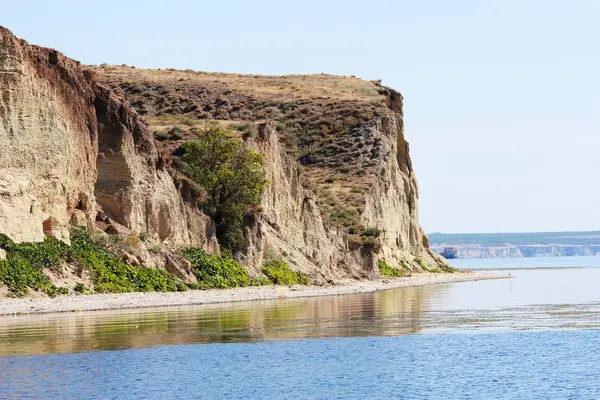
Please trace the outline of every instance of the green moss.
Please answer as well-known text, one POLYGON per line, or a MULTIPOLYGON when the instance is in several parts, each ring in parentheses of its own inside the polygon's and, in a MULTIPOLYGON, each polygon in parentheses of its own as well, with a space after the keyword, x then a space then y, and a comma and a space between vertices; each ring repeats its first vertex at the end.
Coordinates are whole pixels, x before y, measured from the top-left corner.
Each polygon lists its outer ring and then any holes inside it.
POLYGON ((249 286, 251 282, 249 274, 241 265, 231 258, 227 256, 217 256, 209 254, 202 250, 197 248, 188 248, 183 251, 184 256, 192 263, 193 270, 198 282, 191 287, 197 289, 204 289, 242 287, 249 286))
POLYGON ((400 271, 400 270, 389 265, 385 259, 381 258, 380 258, 378 262, 378 266, 380 274, 387 277, 401 277, 405 276, 405 275, 404 271, 400 271))
POLYGON ((303 273, 291 270, 288 264, 280 260, 271 260, 264 263, 262 267, 262 271, 267 277, 271 281, 276 284, 287 285, 296 284, 307 285, 311 284, 309 278, 303 273))

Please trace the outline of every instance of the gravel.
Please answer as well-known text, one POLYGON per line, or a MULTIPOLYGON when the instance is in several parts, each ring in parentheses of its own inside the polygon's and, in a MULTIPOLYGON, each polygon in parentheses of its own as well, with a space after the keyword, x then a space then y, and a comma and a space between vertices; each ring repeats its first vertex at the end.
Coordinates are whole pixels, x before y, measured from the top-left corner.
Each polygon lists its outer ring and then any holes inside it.
POLYGON ((328 286, 265 286, 202 291, 198 290, 176 293, 163 293, 157 292, 139 293, 103 294, 60 296, 54 299, 48 298, 0 298, 0 315, 55 313, 60 312, 73 312, 103 310, 116 310, 142 308, 209 304, 285 298, 313 297, 318 296, 334 296, 347 294, 373 292, 404 287, 425 286, 458 282, 509 278, 511 275, 502 275, 484 272, 471 272, 461 271, 450 274, 434 274, 430 273, 416 274, 410 277, 359 281, 353 280, 342 280, 328 286))

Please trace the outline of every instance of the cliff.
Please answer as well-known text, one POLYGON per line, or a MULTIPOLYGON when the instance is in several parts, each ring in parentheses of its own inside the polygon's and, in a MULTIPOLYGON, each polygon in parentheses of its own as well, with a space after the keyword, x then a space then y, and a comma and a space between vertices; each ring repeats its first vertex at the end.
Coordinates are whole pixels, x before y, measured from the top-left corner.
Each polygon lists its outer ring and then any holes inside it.
POLYGON ((237 255, 247 269, 256 274, 264 259, 278 257, 319 281, 342 277, 369 277, 378 275, 378 259, 416 271, 447 266, 443 260, 428 249, 427 238, 418 222, 418 188, 403 130, 402 95, 377 83, 328 75, 273 77, 168 70, 156 71, 107 66, 87 68, 55 51, 27 44, 0 27, 0 203, 0 231, 17 241, 39 241, 49 235, 68 241, 70 225, 86 225, 90 230, 147 235, 149 244, 142 246, 141 262, 162 264, 147 251, 151 244, 169 252, 185 246, 199 246, 210 252, 219 252, 212 221, 198 209, 197 194, 178 171, 174 148, 209 124, 225 125, 244 138, 246 145, 264 153, 269 184, 259 209, 247 214, 244 236, 237 255))
POLYGON ((34 46, 16 38, 7 29, 0 27, 0 231, 16 241, 40 241, 46 236, 54 236, 68 241, 70 225, 84 225, 93 230, 97 221, 136 233, 144 233, 162 243, 173 246, 194 245, 216 250, 218 246, 211 232, 211 221, 191 205, 184 202, 160 158, 148 128, 132 107, 115 97, 110 89, 97 83, 95 73, 54 50, 34 46))

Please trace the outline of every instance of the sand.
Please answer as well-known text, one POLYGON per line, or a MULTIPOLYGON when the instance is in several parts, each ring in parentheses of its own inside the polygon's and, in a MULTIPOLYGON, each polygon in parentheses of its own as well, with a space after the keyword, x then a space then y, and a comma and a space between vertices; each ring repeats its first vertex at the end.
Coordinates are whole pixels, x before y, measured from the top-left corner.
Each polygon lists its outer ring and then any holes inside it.
POLYGON ((397 288, 434 285, 460 282, 507 278, 511 276, 484 272, 470 272, 462 271, 449 274, 436 274, 430 273, 416 274, 410 277, 359 281, 353 280, 344 280, 328 286, 266 286, 203 291, 197 290, 191 290, 179 293, 158 293, 160 292, 78 295, 60 296, 56 298, 22 298, 18 299, 8 298, 0 299, 0 315, 31 314, 104 310, 116 310, 157 307, 198 305, 247 301, 323 296, 332 296, 359 293, 373 292, 397 288))

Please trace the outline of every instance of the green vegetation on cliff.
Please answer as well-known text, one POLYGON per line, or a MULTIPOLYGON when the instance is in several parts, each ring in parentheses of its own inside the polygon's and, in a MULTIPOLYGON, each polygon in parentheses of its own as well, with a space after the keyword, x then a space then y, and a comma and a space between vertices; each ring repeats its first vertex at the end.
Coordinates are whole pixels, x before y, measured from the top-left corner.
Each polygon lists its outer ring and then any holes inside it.
POLYGON ((293 271, 284 261, 269 261, 264 264, 262 270, 265 275, 251 278, 248 272, 237 262, 230 257, 213 255, 196 248, 189 248, 181 251, 190 262, 198 282, 194 284, 186 285, 180 282, 175 276, 164 270, 130 266, 116 256, 100 242, 95 240, 82 228, 72 230, 70 246, 57 239, 48 237, 41 243, 15 243, 4 234, 0 234, 0 248, 6 252, 6 260, 0 260, 0 286, 7 286, 10 296, 21 297, 28 295, 30 289, 44 292, 52 297, 72 291, 76 293, 87 293, 90 289, 98 293, 148 292, 152 291, 165 292, 185 291, 189 287, 193 289, 213 289, 280 284, 310 284, 308 277, 302 273, 293 271), (92 287, 88 288, 80 281, 70 288, 55 286, 47 276, 48 270, 59 277, 67 265, 74 267, 76 274, 89 276, 92 287))
POLYGON ((255 151, 244 146, 243 141, 239 139, 230 137, 232 132, 218 127, 211 127, 204 130, 197 135, 197 139, 183 143, 178 151, 182 154, 182 158, 185 164, 183 169, 186 175, 205 190, 207 195, 207 200, 203 210, 214 219, 220 244, 226 249, 234 250, 241 236, 242 232, 244 215, 253 206, 259 204, 267 183, 265 176, 263 156, 255 151))
POLYGON ((139 292, 157 291, 161 292, 176 291, 184 291, 188 288, 167 271, 141 267, 137 268, 129 265, 118 258, 103 246, 94 240, 84 231, 80 229, 75 229, 72 235, 72 245, 69 250, 69 258, 79 266, 89 271, 96 292, 104 293, 139 292))
POLYGON ((209 254, 202 250, 197 248, 189 248, 182 251, 185 256, 192 264, 193 271, 199 283, 192 285, 196 289, 211 289, 220 288, 243 287, 248 286, 252 283, 249 274, 241 265, 231 258, 226 256, 218 256, 209 254))
POLYGON ((300 272, 294 271, 290 269, 288 264, 280 260, 271 260, 264 263, 262 267, 262 272, 275 284, 287 285, 294 284, 309 285, 310 283, 309 277, 300 272))
POLYGON ((389 265, 387 261, 384 259, 380 258, 378 261, 378 265, 379 271, 382 276, 391 277, 401 277, 406 276, 406 272, 405 274, 404 269, 400 270, 389 265))
MULTIPOLYGON (((69 288, 57 288, 44 273, 44 269, 59 273, 62 266, 68 264, 76 266, 80 275, 85 270, 89 273, 94 291, 101 293, 116 292, 177 291, 185 291, 187 287, 166 271, 146 268, 136 268, 127 264, 108 251, 105 247, 93 240, 90 235, 81 229, 74 229, 72 233, 72 245, 70 246, 54 238, 47 237, 42 243, 15 243, 6 236, 0 233, 0 247, 7 252, 6 260, 0 260, 0 283, 8 287, 10 295, 20 297, 27 295, 29 289, 44 291, 52 297, 68 293, 69 288)), ((80 283, 77 287, 79 293, 84 290, 80 283)))
POLYGON ((207 289, 241 287, 252 286, 260 286, 274 284, 286 285, 297 284, 310 285, 310 280, 305 274, 291 270, 288 264, 279 260, 273 260, 265 262, 262 267, 262 271, 265 276, 259 276, 252 279, 246 270, 237 262, 228 256, 218 256, 209 254, 202 250, 197 248, 189 248, 182 251, 186 258, 192 263, 192 267, 198 282, 190 286, 195 289, 207 289))

